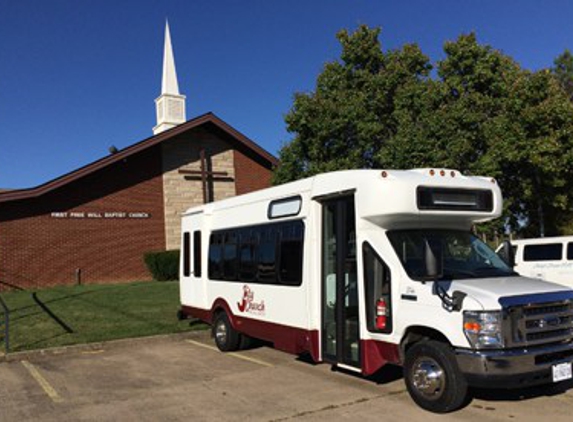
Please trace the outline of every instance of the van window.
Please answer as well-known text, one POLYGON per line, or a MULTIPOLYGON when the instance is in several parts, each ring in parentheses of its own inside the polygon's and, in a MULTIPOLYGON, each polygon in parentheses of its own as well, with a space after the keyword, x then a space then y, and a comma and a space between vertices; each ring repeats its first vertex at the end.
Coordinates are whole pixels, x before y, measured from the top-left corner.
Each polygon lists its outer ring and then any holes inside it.
POLYGON ((545 244, 529 245, 525 245, 523 254, 524 258, 523 261, 539 261, 562 260, 562 243, 555 243, 553 244, 545 244))
POLYGON ((223 250, 224 251, 223 264, 224 279, 228 280, 233 281, 237 279, 237 268, 238 264, 237 253, 237 239, 236 232, 232 231, 225 234, 225 242, 223 250))
POLYGON ((268 218, 270 219, 298 215, 300 212, 302 204, 302 199, 299 195, 294 197, 292 197, 273 201, 269 204, 268 211, 268 218))
POLYGON ((185 277, 189 277, 191 272, 190 267, 190 233, 188 232, 184 232, 183 237, 183 274, 185 277))
POLYGON ((483 242, 468 231, 431 229, 415 229, 413 230, 394 230, 388 232, 388 237, 404 268, 410 277, 416 280, 423 280, 426 272, 425 265, 425 243, 441 244, 443 259, 443 279, 460 279, 490 277, 506 277, 514 274, 513 270, 483 242))
POLYGON ((201 277, 201 269, 202 271, 201 264, 201 231, 194 231, 193 236, 193 259, 194 277, 201 277))
POLYGON ((223 275, 222 266, 222 234, 212 234, 210 238, 208 269, 209 278, 214 279, 221 279, 223 275))
POLYGON ((302 281, 303 244, 302 229, 302 224, 290 224, 282 227, 282 231, 280 241, 279 275, 281 284, 296 285, 300 285, 302 281))
POLYGON ((239 280, 247 282, 251 282, 256 281, 257 272, 258 248, 258 238, 256 230, 247 229, 242 230, 239 254, 239 280))
POLYGON ((573 243, 571 242, 569 242, 567 248, 567 259, 569 260, 573 260, 573 243))
POLYGON ((298 220, 283 222, 239 228, 233 228, 220 230, 211 234, 209 242, 209 257, 208 276, 209 280, 248 282, 266 284, 278 284, 292 286, 301 286, 302 280, 304 229, 304 223, 298 220))
POLYGON ((392 333, 391 291, 391 281, 389 268, 387 266, 368 243, 366 241, 363 245, 364 271, 364 278, 366 298, 367 327, 370 332, 392 333), (376 324, 377 316, 377 304, 381 302, 385 304, 386 314, 386 322, 384 328, 377 328, 376 324))
POLYGON ((258 269, 258 278, 259 282, 273 284, 276 282, 276 239, 277 232, 274 226, 267 226, 261 230, 258 269))

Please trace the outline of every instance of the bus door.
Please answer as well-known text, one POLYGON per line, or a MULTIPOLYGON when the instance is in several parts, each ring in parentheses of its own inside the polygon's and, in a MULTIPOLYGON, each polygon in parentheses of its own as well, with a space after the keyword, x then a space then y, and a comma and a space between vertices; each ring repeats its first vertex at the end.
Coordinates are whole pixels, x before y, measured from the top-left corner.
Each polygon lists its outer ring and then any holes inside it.
POLYGON ((328 362, 352 368, 360 369, 358 293, 355 209, 354 196, 350 195, 322 201, 322 314, 321 335, 323 359, 328 362))

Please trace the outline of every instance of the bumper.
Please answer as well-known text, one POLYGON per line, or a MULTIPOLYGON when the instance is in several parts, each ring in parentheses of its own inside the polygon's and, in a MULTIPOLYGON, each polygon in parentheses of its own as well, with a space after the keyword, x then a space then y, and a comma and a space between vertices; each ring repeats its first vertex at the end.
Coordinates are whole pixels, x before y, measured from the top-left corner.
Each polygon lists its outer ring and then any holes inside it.
POLYGON ((458 366, 471 386, 479 387, 512 388, 544 384, 553 382, 552 373, 552 366, 559 363, 568 362, 573 362, 573 343, 555 345, 522 349, 500 350, 495 351, 459 349, 455 350, 458 366))

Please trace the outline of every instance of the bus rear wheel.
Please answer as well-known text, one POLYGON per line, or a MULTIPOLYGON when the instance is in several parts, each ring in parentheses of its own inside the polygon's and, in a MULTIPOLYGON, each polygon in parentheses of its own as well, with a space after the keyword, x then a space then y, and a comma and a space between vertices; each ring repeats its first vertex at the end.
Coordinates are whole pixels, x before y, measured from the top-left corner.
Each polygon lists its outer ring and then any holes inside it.
POLYGON ((241 339, 240 333, 237 332, 232 326, 225 312, 220 312, 215 317, 212 327, 212 334, 218 349, 224 352, 234 351, 238 349, 240 345, 241 339))
POLYGON ((447 413, 458 409, 464 405, 468 396, 468 387, 464 376, 459 369, 453 353, 449 346, 440 342, 431 340, 416 343, 407 350, 405 359, 404 372, 405 383, 412 399, 422 408, 437 413, 447 413))

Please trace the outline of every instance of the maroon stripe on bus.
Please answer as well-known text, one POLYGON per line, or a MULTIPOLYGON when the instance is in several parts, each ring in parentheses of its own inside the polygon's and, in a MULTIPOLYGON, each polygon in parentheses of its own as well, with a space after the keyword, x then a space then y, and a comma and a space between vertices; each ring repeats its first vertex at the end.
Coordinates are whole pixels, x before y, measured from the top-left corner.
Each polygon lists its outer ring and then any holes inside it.
MULTIPOLYGON (((186 306, 182 306, 182 312, 186 315, 211 323, 215 311, 224 310, 229 317, 231 323, 236 330, 252 337, 272 342, 276 349, 293 354, 309 353, 315 362, 321 362, 319 351, 320 339, 319 330, 307 330, 280 324, 243 317, 232 313, 227 303, 223 299, 218 299, 210 310, 186 306)), ((375 340, 360 340, 361 346, 362 374, 367 375, 372 375, 387 363, 400 364, 399 345, 375 340)))
POLYGON ((212 322, 214 311, 221 309, 227 313, 231 323, 236 330, 255 338, 265 340, 273 343, 275 348, 279 350, 294 354, 310 353, 314 361, 319 362, 319 330, 309 330, 245 317, 233 314, 225 301, 220 299, 215 302, 212 310, 208 310, 186 306, 182 306, 182 312, 186 315, 199 319, 208 323, 212 322))

